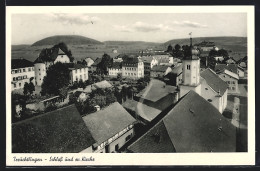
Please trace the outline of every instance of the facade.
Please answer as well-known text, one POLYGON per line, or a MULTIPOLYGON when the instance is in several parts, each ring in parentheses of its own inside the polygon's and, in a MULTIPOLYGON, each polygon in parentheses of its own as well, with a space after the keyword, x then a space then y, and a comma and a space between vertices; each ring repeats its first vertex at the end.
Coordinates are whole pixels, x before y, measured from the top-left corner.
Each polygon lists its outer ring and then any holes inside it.
POLYGON ((143 78, 144 76, 144 64, 140 59, 133 57, 130 57, 126 58, 122 63, 122 77, 125 78, 136 79, 143 78))
POLYGON ((237 93, 239 92, 238 87, 238 82, 239 78, 238 74, 236 74, 226 69, 222 72, 221 72, 218 74, 221 79, 225 81, 228 85, 228 93, 237 93))
POLYGON ((151 70, 154 66, 158 65, 158 60, 150 56, 144 56, 139 58, 144 62, 144 74, 150 75, 151 70))
POLYGON ((94 113, 84 116, 83 119, 86 125, 90 131, 93 138, 95 139, 96 143, 92 145, 92 149, 87 149, 81 152, 88 152, 90 151, 96 153, 111 153, 116 152, 126 143, 134 136, 134 130, 133 128, 135 120, 118 102, 116 102, 109 105, 109 106, 94 113))
POLYGON ((151 69, 150 76, 154 78, 159 77, 157 78, 162 78, 166 75, 172 71, 171 67, 162 65, 157 65, 159 66, 155 66, 151 69))
POLYGON ((65 63, 70 63, 70 58, 59 48, 58 50, 58 54, 55 60, 54 59, 54 64, 58 62, 65 63))
POLYGON ((214 71, 210 69, 207 69, 202 72, 201 73, 201 96, 215 107, 222 114, 227 105, 227 96, 228 86, 225 81, 222 80, 214 71))
POLYGON ((108 73, 110 77, 116 77, 120 74, 122 74, 122 64, 119 62, 113 62, 112 66, 108 68, 108 73))
POLYGON ((30 83, 30 80, 35 86, 35 73, 33 63, 25 59, 13 59, 11 62, 11 67, 12 67, 11 71, 12 77, 12 90, 14 90, 23 88, 25 83, 30 83))
POLYGON ((88 80, 88 67, 82 64, 73 64, 73 66, 69 67, 70 73, 70 82, 71 84, 75 82, 75 81, 77 82, 81 80, 84 82, 88 80))
POLYGON ((198 50, 194 49, 192 49, 192 43, 190 47, 191 48, 191 52, 190 55, 184 57, 182 61, 182 82, 180 85, 180 97, 184 96, 186 94, 191 90, 193 90, 200 95, 201 93, 200 74, 200 59, 198 55, 199 54, 198 50))
POLYGON ((179 86, 182 82, 182 76, 183 78, 182 73, 182 64, 180 63, 173 67, 171 72, 176 75, 176 78, 174 86, 179 86))

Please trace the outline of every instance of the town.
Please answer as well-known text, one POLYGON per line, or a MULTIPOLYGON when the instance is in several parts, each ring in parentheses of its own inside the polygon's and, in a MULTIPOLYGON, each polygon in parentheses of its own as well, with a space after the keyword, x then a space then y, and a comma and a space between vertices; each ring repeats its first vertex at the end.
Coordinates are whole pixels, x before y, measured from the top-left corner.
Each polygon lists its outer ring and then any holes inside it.
POLYGON ((204 41, 194 44, 191 32, 189 44, 169 44, 167 49, 145 49, 141 51, 129 53, 122 53, 112 57, 106 53, 95 59, 90 57, 75 59, 72 52, 65 42, 60 42, 49 48, 43 48, 33 62, 22 58, 11 60, 12 90, 12 153, 167 153, 190 152, 247 152, 247 55, 237 61, 229 55, 228 50, 218 48, 214 42, 204 41))

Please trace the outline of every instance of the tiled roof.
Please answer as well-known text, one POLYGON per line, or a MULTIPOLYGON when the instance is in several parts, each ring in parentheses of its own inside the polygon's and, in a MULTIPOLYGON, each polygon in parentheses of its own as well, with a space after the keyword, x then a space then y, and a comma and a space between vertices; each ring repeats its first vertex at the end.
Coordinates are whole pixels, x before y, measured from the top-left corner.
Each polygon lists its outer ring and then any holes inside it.
POLYGON ((99 82, 98 82, 92 85, 95 87, 98 88, 111 88, 112 86, 108 81, 104 80, 99 82))
POLYGON ((135 153, 170 153, 175 152, 175 149, 172 143, 165 126, 163 121, 161 121, 157 124, 140 138, 128 147, 127 149, 135 153))
POLYGON ((169 68, 169 66, 161 65, 155 65, 157 66, 153 66, 153 69, 152 67, 151 71, 160 72, 164 72, 168 69, 166 68, 169 68))
POLYGON ((113 62, 112 66, 109 68, 120 69, 122 68, 122 63, 120 62, 113 62))
POLYGON ((177 66, 173 67, 171 72, 174 73, 178 75, 182 73, 182 64, 178 64, 177 66))
POLYGON ((215 70, 218 74, 218 72, 223 72, 224 70, 225 69, 226 69, 232 72, 237 73, 237 65, 235 64, 216 64, 215 66, 215 70))
POLYGON ((90 131, 92 135, 99 145, 100 144, 113 136, 118 133, 131 124, 135 123, 135 119, 117 102, 111 104, 107 107, 101 110, 91 114, 89 114, 83 117, 83 119, 86 125, 90 131))
POLYGON ((34 63, 25 59, 21 58, 22 59, 12 59, 11 61, 11 65, 12 69, 22 68, 29 67, 33 67, 34 65, 32 64, 34 63))
POLYGON ((77 153, 87 148, 95 143, 95 141, 92 136, 90 132, 86 126, 75 105, 72 105, 44 114, 13 124, 12 125, 12 152, 15 153, 77 153))
POLYGON ((236 128, 222 115, 219 112, 215 107, 198 94, 191 90, 188 94, 183 97, 177 104, 163 119, 166 129, 168 133, 177 152, 235 152, 236 148, 236 128))
POLYGON ((83 68, 87 68, 88 67, 82 64, 69 63, 68 65, 70 70, 79 69, 83 68))
POLYGON ((216 92, 220 91, 220 95, 222 96, 224 94, 228 87, 227 83, 220 78, 215 72, 210 69, 207 69, 200 73, 200 75, 203 79, 204 78, 208 85, 216 92))

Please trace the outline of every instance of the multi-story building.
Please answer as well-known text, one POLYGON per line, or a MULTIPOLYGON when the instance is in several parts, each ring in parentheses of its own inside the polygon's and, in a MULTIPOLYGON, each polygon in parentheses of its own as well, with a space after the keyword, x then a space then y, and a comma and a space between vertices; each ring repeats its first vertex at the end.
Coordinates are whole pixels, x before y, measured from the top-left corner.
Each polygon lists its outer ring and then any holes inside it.
POLYGON ((108 68, 108 73, 110 77, 116 77, 120 74, 122 74, 122 63, 118 62, 113 62, 112 66, 108 68))
POLYGON ((151 70, 153 67, 154 66, 158 65, 158 60, 150 56, 144 56, 139 58, 143 61, 144 65, 144 74, 150 75, 151 70))
POLYGON ((26 83, 33 82, 31 83, 35 84, 35 76, 34 67, 33 63, 25 59, 21 58, 19 59, 12 59, 11 64, 12 84, 12 90, 19 89, 23 88, 25 83, 28 82, 26 83))
POLYGON ((43 82, 44 77, 46 76, 46 72, 50 66, 58 62, 64 63, 68 63, 72 62, 72 59, 67 56, 60 48, 52 48, 50 49, 46 49, 42 51, 38 58, 34 61, 35 79, 35 84, 39 86, 41 86, 43 82))
POLYGON ((144 76, 144 64, 141 60, 136 57, 129 57, 125 59, 122 63, 122 77, 127 78, 136 79, 143 78, 144 76))
POLYGON ((84 82, 88 80, 88 67, 82 64, 70 64, 69 68, 70 72, 70 82, 71 84, 75 82, 75 81, 77 82, 81 80, 84 82))
POLYGON ((232 72, 226 69, 222 70, 224 71, 218 73, 219 77, 223 80, 228 84, 228 93, 237 93, 239 92, 238 87, 238 82, 239 78, 238 74, 232 72))

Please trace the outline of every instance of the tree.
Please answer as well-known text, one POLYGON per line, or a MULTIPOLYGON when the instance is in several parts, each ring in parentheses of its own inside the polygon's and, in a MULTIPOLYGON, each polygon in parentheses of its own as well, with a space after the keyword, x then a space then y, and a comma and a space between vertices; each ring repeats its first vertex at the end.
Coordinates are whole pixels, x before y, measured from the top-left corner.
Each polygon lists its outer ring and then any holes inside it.
POLYGON ((178 52, 180 51, 181 46, 178 44, 176 44, 175 47, 175 51, 178 52))
POLYGON ((167 52, 172 52, 173 50, 173 48, 170 44, 167 49, 167 52))
POLYGON ((122 73, 118 73, 117 76, 117 80, 120 81, 122 80, 122 73))
POLYGON ((227 58, 229 56, 227 51, 223 49, 221 49, 216 52, 218 52, 218 56, 224 56, 222 57, 227 58))
POLYGON ((109 56, 110 55, 104 54, 102 57, 101 61, 97 66, 98 69, 100 70, 101 74, 106 74, 108 73, 107 68, 112 66, 113 60, 114 59, 109 56))
POLYGON ((42 87, 41 85, 42 90, 41 93, 44 94, 55 95, 59 95, 60 91, 61 88, 66 87, 69 85, 69 81, 70 77, 69 72, 70 72, 67 66, 59 62, 55 64, 49 67, 49 68, 47 71, 47 75, 44 77, 42 87))
POLYGON ((29 91, 29 84, 26 82, 25 82, 23 90, 24 95, 28 95, 29 91))
POLYGON ((28 89, 31 96, 35 90, 35 87, 33 83, 31 81, 28 86, 28 89))

